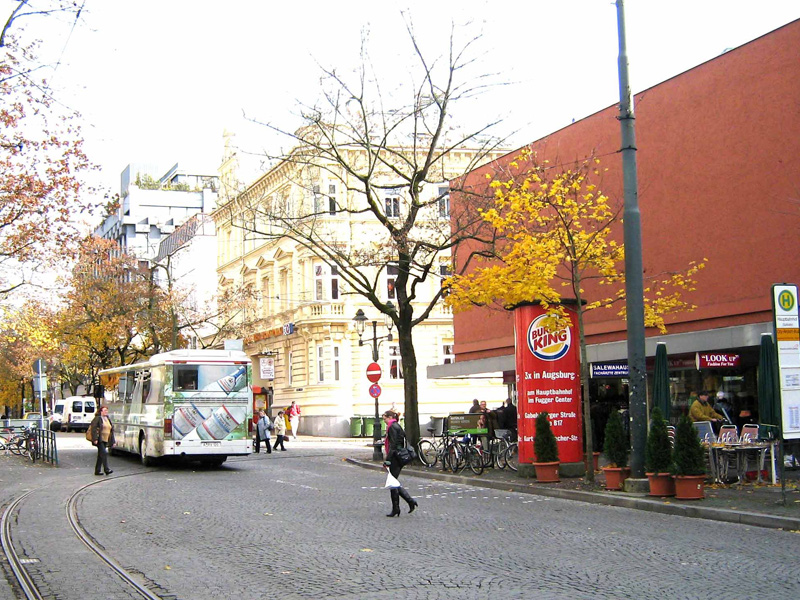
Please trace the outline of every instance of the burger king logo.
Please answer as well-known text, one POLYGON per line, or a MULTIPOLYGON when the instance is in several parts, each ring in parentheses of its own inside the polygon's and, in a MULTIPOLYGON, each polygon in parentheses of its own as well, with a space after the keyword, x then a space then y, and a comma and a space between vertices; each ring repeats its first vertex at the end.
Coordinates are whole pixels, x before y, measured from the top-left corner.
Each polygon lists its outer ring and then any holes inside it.
POLYGON ((543 324, 548 315, 544 314, 538 317, 531 322, 528 328, 527 335, 527 340, 528 346, 532 354, 541 360, 550 361, 554 361, 563 357, 569 350, 571 342, 571 333, 569 328, 559 329, 561 330, 549 331, 543 324))

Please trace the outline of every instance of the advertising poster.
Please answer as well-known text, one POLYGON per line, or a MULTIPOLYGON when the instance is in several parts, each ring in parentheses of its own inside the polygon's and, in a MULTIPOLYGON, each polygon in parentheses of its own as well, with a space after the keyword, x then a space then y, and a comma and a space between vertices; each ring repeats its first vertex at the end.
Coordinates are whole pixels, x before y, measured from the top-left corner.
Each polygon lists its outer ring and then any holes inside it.
POLYGON ((530 463, 534 461, 533 442, 535 435, 535 420, 540 412, 547 412, 552 429, 558 442, 560 463, 583 462, 581 402, 578 332, 575 312, 567 308, 571 322, 570 326, 562 330, 550 331, 541 323, 547 315, 539 305, 520 306, 515 309, 515 349, 518 408, 519 463, 530 463))

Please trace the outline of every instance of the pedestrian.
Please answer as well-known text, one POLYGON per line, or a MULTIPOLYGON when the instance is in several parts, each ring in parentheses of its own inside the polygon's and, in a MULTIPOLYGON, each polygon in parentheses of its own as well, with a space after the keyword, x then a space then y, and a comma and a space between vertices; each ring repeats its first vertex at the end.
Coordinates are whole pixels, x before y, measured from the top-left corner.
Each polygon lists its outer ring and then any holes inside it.
POLYGON ((290 406, 287 412, 289 419, 292 432, 293 441, 297 439, 297 435, 299 428, 299 420, 301 412, 300 408, 296 401, 292 401, 290 406))
POLYGON ((93 445, 96 446, 98 451, 95 468, 95 475, 102 475, 101 468, 107 476, 114 472, 108 467, 108 449, 115 446, 114 429, 113 424, 108 417, 108 406, 102 405, 90 425, 90 435, 93 445))
POLYGON ((281 451, 285 451, 284 441, 286 430, 286 425, 284 417, 284 411, 280 410, 277 415, 274 424, 274 431, 276 438, 275 444, 272 449, 277 451, 279 444, 281 448, 281 451))
MULTIPOLYGON (((397 420, 397 415, 391 411, 386 411, 383 415, 383 419, 386 426, 387 435, 384 442, 386 455, 386 461, 384 465, 389 471, 393 477, 398 478, 403 467, 397 455, 397 451, 406 446, 406 438, 405 433, 397 420)), ((418 504, 402 486, 390 488, 392 507, 391 512, 385 516, 389 517, 400 516, 400 510, 399 501, 401 497, 408 503, 409 508, 408 512, 411 513, 417 508, 418 504)))
POLYGON ((470 409, 469 410, 469 414, 472 414, 480 412, 480 407, 479 400, 477 399, 473 399, 473 403, 470 409))
POLYGON ((266 450, 268 454, 272 452, 270 431, 275 428, 264 410, 259 410, 259 420, 256 427, 257 433, 257 444, 255 452, 260 452, 260 443, 262 439, 266 442, 266 450))

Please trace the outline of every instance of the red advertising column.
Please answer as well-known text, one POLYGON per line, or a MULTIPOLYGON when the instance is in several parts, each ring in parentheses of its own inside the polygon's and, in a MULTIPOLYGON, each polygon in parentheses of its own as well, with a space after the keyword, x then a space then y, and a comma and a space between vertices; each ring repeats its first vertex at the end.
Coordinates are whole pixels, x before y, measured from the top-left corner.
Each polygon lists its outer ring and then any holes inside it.
POLYGON ((549 332, 542 322, 547 313, 538 305, 526 305, 515 308, 515 349, 518 413, 519 463, 534 463, 533 442, 535 435, 535 419, 540 412, 547 412, 552 429, 558 442, 560 463, 583 463, 582 420, 580 403, 581 393, 577 319, 574 311, 565 306, 572 325, 564 329, 549 332))

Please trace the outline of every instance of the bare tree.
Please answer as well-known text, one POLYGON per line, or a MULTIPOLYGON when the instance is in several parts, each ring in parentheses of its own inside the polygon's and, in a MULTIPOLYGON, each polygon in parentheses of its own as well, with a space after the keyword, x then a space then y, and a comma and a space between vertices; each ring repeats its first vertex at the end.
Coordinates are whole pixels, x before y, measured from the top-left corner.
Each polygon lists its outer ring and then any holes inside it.
MULTIPOLYGON (((475 247, 491 248, 496 235, 477 212, 450 215, 448 182, 498 155, 499 141, 488 134, 496 120, 465 131, 455 125, 452 108, 476 95, 491 82, 490 76, 471 77, 468 72, 477 36, 458 46, 455 27, 451 31, 448 55, 431 63, 423 52, 409 22, 405 23, 414 59, 409 81, 392 94, 385 94, 362 40, 361 65, 351 76, 342 76, 334 69, 323 69, 321 101, 315 105, 302 107, 302 126, 294 133, 271 123, 261 123, 291 140, 292 151, 269 156, 276 166, 261 181, 278 171, 302 194, 281 194, 257 182, 225 206, 232 224, 265 240, 292 240, 336 269, 348 292, 363 296, 380 312, 389 316, 396 327, 403 372, 407 435, 413 444, 419 439, 417 359, 412 334, 413 329, 428 318, 446 290, 439 285, 430 297, 430 279, 448 274, 458 243, 470 239, 482 242, 475 247), (392 267, 394 307, 387 303, 383 275, 388 266, 392 267), (319 183, 323 181, 336 181, 347 193, 331 198, 319 183)), ((461 270, 470 268, 470 257, 462 255, 457 262, 461 270)))

